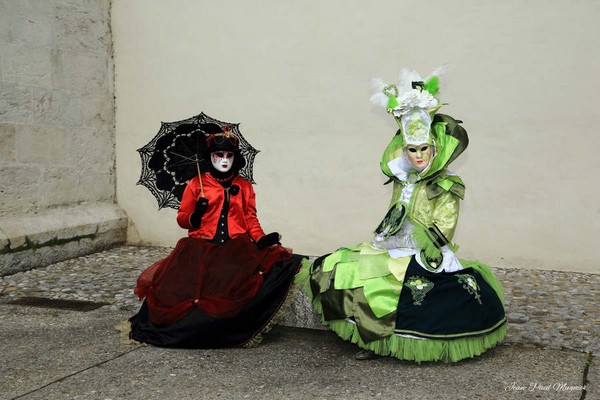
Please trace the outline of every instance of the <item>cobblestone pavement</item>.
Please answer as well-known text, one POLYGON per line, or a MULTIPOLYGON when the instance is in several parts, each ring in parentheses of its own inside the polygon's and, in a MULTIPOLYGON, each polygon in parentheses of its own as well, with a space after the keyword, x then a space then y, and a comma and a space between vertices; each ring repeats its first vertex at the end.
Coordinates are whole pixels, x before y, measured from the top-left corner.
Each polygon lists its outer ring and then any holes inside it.
MULTIPOLYGON (((565 349, 600 354, 600 274, 591 274, 523 269, 509 269, 493 268, 504 288, 508 319, 511 326, 505 344, 516 344, 553 349, 565 349)), ((112 310, 125 310, 134 313, 140 305, 132 289, 140 272, 169 253, 172 248, 162 247, 121 246, 106 251, 57 263, 44 268, 36 269, 0 278, 0 302, 4 303, 21 297, 30 296, 58 299, 84 300, 109 303, 112 310)))

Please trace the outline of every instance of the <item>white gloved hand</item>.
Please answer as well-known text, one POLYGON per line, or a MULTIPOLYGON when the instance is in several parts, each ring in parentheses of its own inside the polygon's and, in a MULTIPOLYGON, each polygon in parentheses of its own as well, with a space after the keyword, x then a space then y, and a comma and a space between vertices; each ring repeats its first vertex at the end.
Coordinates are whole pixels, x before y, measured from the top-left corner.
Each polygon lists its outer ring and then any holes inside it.
POLYGON ((453 251, 446 245, 440 248, 443 259, 441 265, 441 270, 448 272, 453 272, 458 271, 463 269, 463 267, 453 251))

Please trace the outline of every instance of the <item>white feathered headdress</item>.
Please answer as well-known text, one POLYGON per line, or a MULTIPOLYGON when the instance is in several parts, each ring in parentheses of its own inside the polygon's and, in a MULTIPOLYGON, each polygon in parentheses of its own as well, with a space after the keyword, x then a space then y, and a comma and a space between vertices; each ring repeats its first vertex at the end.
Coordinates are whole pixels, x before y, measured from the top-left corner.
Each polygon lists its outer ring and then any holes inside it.
POLYGON ((400 71, 398 84, 386 84, 380 77, 372 80, 373 88, 378 91, 369 99, 374 104, 385 107, 388 113, 392 114, 400 127, 406 144, 419 144, 428 142, 432 116, 441 106, 436 96, 439 90, 440 77, 445 73, 445 66, 437 69, 424 79, 415 71, 404 68, 400 71))

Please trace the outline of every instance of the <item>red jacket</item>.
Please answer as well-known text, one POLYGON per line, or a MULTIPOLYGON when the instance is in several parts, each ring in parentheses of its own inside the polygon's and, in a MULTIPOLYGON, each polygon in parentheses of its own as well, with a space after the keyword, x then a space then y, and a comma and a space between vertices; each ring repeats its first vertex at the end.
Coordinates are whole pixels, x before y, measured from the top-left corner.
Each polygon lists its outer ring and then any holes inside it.
MULTIPOLYGON (((188 235, 211 240, 215 235, 226 192, 216 179, 209 173, 202 173, 202 182, 205 196, 208 200, 208 208, 201 220, 200 228, 196 229, 191 226, 189 219, 195 208, 196 202, 201 196, 201 191, 198 176, 190 180, 184 191, 177 216, 177 222, 183 228, 189 230, 188 235)), ((231 238, 247 234, 255 241, 265 235, 257 218, 255 194, 251 183, 242 177, 238 176, 233 179, 232 185, 237 185, 240 189, 236 195, 229 194, 228 231, 231 238)))

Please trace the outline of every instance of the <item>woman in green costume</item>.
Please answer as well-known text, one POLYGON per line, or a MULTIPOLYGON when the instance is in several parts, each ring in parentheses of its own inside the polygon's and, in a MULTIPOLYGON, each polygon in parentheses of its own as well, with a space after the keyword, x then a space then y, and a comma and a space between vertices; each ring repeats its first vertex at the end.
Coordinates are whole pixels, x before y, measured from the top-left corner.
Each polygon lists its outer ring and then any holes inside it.
POLYGON ((403 360, 452 362, 479 355, 502 340, 507 330, 501 286, 488 266, 475 261, 459 260, 455 254, 456 247, 452 242, 459 214, 459 201, 464 197, 465 187, 461 179, 448 171, 448 167, 467 147, 468 137, 460 122, 447 115, 437 113, 440 106, 436 97, 440 76, 436 72, 423 80, 413 71, 403 70, 399 85, 386 85, 379 81, 380 90, 371 100, 386 107, 398 123, 400 128, 383 153, 380 167, 393 183, 393 193, 388 212, 376 230, 373 242, 344 247, 314 261, 310 269, 310 290, 315 308, 321 314, 325 323, 343 339, 351 341, 364 349, 355 355, 357 359, 371 358, 374 354, 393 356, 403 360))

